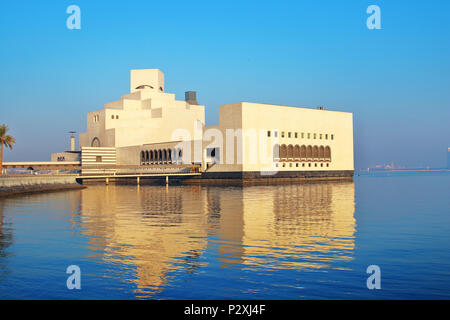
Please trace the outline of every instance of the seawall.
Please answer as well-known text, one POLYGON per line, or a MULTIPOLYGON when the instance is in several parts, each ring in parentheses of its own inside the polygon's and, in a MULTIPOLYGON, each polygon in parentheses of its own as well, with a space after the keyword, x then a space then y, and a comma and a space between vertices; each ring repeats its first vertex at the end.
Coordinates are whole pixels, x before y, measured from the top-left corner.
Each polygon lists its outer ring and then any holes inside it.
MULTIPOLYGON (((271 174, 261 174, 261 172, 204 172, 199 176, 188 176, 182 177, 178 176, 169 177, 169 184, 196 185, 258 185, 299 183, 329 181, 353 181, 354 170, 338 170, 330 171, 282 171, 271 174)), ((141 177, 139 185, 165 185, 165 176, 160 177, 141 177)), ((119 178, 119 176, 113 176, 108 179, 108 183, 117 184, 137 184, 136 178, 119 178)), ((106 184, 105 178, 99 179, 91 179, 82 181, 83 185, 96 184, 106 184)))
POLYGON ((58 191, 63 190, 86 188, 85 187, 77 183, 76 179, 77 175, 33 175, 35 176, 27 175, 13 175, 0 176, 0 197, 29 193, 58 191))
POLYGON ((278 184, 301 183, 319 181, 353 181, 354 170, 339 170, 333 171, 329 170, 323 171, 281 171, 270 174, 261 174, 261 172, 204 172, 201 177, 197 177, 183 180, 182 184, 214 184, 223 185, 227 184, 232 185, 255 185, 278 184))

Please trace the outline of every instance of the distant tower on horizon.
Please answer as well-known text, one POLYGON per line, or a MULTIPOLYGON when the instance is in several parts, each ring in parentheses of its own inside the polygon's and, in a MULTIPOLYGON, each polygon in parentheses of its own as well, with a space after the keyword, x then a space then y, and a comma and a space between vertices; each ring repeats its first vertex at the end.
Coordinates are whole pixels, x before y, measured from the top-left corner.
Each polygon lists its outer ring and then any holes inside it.
POLYGON ((76 131, 69 131, 70 135, 71 133, 70 142, 70 151, 75 151, 75 138, 74 133, 75 135, 76 131))

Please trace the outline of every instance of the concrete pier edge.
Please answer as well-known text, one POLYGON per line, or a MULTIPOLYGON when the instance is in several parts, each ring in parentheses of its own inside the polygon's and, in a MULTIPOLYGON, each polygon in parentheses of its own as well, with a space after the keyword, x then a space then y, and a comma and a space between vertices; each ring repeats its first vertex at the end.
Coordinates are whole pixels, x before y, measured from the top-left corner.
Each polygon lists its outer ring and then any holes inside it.
POLYGON ((36 176, 9 176, 0 176, 0 198, 19 195, 35 193, 52 192, 79 189, 83 189, 87 187, 76 182, 76 175, 58 176, 46 176, 42 175, 36 176))

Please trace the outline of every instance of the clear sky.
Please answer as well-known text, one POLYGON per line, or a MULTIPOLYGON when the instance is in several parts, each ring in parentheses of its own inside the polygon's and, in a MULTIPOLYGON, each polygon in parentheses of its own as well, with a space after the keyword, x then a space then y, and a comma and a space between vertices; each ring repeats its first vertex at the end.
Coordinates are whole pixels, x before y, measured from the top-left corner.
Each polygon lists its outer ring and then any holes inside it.
POLYGON ((6 123, 18 141, 13 151, 6 151, 4 161, 50 160, 50 153, 69 149, 68 130, 84 132, 86 127, 86 113, 103 107, 104 103, 116 100, 129 91, 129 70, 139 68, 160 68, 165 74, 165 90, 176 94, 181 101, 186 90, 196 90, 198 101, 206 106, 206 124, 210 125, 218 123, 218 105, 244 101, 312 107, 322 105, 326 108, 354 112, 355 164, 356 169, 393 161, 397 165, 443 167, 446 163, 446 152, 450 142, 450 1, 353 0, 319 1, 230 1, 148 1, 11 1, 1 0, 0 5, 0 123, 6 123), (66 26, 66 7, 76 3, 81 9, 81 30, 69 30, 66 26), (381 30, 370 30, 366 27, 367 7, 374 4, 381 8, 381 30))

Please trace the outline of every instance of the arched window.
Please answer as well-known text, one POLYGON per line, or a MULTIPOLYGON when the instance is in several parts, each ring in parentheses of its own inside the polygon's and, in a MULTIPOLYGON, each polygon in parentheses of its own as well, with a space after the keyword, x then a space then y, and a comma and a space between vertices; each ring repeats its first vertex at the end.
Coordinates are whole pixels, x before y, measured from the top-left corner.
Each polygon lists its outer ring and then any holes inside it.
POLYGON ((172 162, 172 150, 170 149, 168 149, 168 161, 171 162, 172 162))
POLYGON ((160 148, 157 152, 158 152, 158 156, 157 161, 160 162, 162 161, 162 152, 160 148))
POLYGON ((311 159, 312 157, 312 146, 308 145, 310 146, 307 146, 306 151, 306 158, 311 159))
POLYGON ((314 159, 318 159, 319 153, 319 151, 318 146, 314 146, 312 152, 312 158, 314 159))
POLYGON ((306 152, 306 147, 307 146, 303 145, 300 148, 300 158, 305 159, 307 157, 306 152))
POLYGON ((153 86, 149 85, 142 85, 138 86, 134 89, 144 89, 149 88, 153 89, 153 86))
POLYGON ((324 159, 324 153, 325 151, 324 146, 320 146, 319 149, 319 157, 320 159, 324 159))
POLYGON ((331 161, 331 150, 329 146, 326 146, 324 152, 324 156, 326 160, 331 161))
POLYGON ((300 147, 299 145, 295 145, 294 148, 294 157, 295 159, 299 159, 300 157, 300 147))
POLYGON ((154 161, 154 154, 153 150, 150 150, 149 153, 149 161, 152 162, 154 161))
POLYGON ((282 161, 286 160, 287 156, 287 146, 284 144, 282 144, 280 148, 279 157, 281 161, 282 161))
POLYGON ((101 147, 101 144, 99 138, 95 137, 94 138, 91 143, 91 147, 101 147))
POLYGON ((141 151, 141 155, 140 156, 141 160, 141 164, 145 162, 145 152, 143 151, 141 151))
POLYGON ((163 151, 163 161, 167 161, 167 151, 165 148, 163 151))
POLYGON ((294 149, 293 145, 289 144, 291 145, 288 145, 287 150, 287 157, 288 159, 292 159, 293 157, 294 149))

